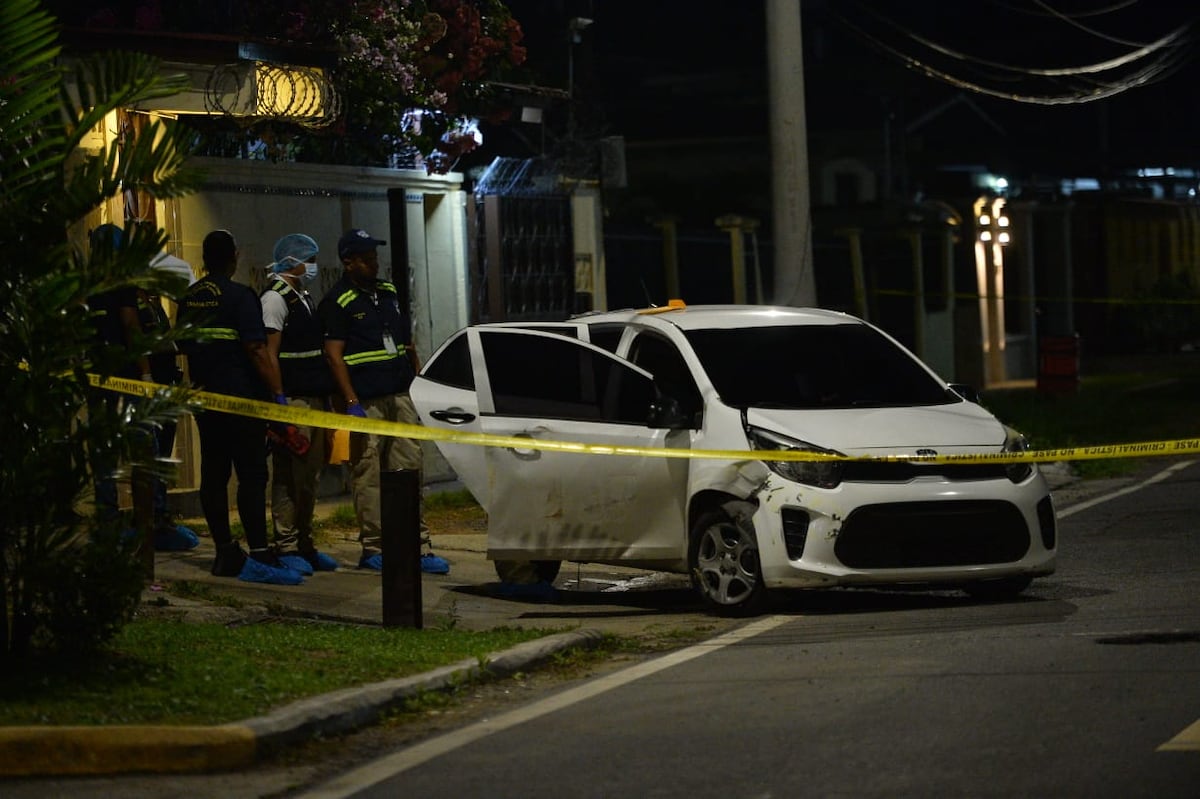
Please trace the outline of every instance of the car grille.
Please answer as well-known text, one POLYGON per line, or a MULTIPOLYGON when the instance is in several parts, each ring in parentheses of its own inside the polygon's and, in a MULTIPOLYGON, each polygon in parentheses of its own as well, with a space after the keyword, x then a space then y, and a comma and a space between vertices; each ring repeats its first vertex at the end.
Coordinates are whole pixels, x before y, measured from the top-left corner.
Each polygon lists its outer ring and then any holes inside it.
POLYGON ((971 464, 858 461, 851 460, 845 463, 842 480, 854 482, 906 482, 917 477, 934 476, 953 481, 974 481, 1000 479, 1007 479, 1006 464, 971 464))
POLYGON ((860 569, 892 569, 994 564, 1014 562, 1021 559, 1029 549, 1031 538, 1022 514, 1016 506, 1006 501, 976 500, 952 500, 905 503, 888 503, 863 506, 853 511, 842 525, 835 544, 835 554, 846 567, 860 569))

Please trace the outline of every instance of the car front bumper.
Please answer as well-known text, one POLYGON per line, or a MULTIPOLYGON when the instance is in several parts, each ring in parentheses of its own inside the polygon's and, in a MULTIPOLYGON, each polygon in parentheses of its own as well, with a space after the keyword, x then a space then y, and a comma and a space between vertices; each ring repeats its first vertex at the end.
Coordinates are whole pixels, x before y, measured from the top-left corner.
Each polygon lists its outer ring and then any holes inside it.
POLYGON ((938 476, 918 477, 901 482, 844 482, 835 489, 821 489, 795 483, 772 473, 759 497, 759 505, 753 516, 765 584, 769 587, 809 588, 852 585, 955 584, 1008 577, 1047 575, 1055 570, 1057 538, 1053 503, 1043 478, 1037 471, 1018 485, 1005 478, 978 480, 951 480, 938 476))

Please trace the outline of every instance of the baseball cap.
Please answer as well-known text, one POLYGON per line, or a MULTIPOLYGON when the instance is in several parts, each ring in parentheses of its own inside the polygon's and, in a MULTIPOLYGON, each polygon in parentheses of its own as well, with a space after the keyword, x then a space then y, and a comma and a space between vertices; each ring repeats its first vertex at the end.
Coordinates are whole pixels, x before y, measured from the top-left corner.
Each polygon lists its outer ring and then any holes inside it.
POLYGON ((121 250, 124 242, 124 233, 119 226, 109 223, 105 223, 92 230, 89 236, 90 244, 93 250, 98 250, 104 247, 109 247, 113 252, 121 250))
POLYGON ((273 252, 274 263, 268 265, 267 269, 274 272, 286 271, 291 269, 299 263, 307 262, 319 253, 319 248, 314 239, 304 234, 289 234, 282 237, 276 242, 273 252))
POLYGON ((338 242, 338 252, 339 258, 345 258, 351 255, 370 251, 379 246, 386 245, 387 241, 374 238, 363 229, 352 229, 344 233, 338 242))

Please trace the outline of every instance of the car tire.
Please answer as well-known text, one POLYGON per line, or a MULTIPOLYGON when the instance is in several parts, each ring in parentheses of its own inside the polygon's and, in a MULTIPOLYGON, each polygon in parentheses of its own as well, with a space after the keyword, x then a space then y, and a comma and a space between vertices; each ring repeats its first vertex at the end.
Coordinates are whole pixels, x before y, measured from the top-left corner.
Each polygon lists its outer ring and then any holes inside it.
POLYGON ((1011 599, 1016 597, 1030 586, 1032 582, 1032 577, 1024 576, 985 580, 964 585, 963 590, 972 598, 988 601, 997 601, 1011 599))
POLYGON ((750 615, 760 611, 766 603, 767 591, 762 578, 757 539, 750 521, 740 523, 724 510, 703 513, 692 527, 689 544, 689 569, 692 585, 711 609, 723 615, 750 615))
POLYGON ((561 560, 536 560, 532 561, 514 560, 495 560, 494 567, 497 575, 501 582, 522 585, 535 584, 541 582, 553 583, 557 577, 561 567, 561 560))

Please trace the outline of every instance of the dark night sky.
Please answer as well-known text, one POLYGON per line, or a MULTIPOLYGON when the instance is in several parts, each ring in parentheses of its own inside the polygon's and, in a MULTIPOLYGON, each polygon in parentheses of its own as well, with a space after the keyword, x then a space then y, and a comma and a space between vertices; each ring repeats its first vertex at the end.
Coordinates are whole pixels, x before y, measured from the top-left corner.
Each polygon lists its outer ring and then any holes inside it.
MULTIPOLYGON (((1073 67, 1119 57, 1194 20, 1195 4, 1168 0, 983 0, 971 4, 912 0, 804 0, 805 75, 810 137, 836 129, 882 130, 885 115, 901 125, 910 124, 960 96, 969 100, 929 119, 921 134, 968 151, 975 140, 979 157, 995 157, 998 150, 1040 166, 1109 157, 1115 161, 1199 164, 1200 113, 1193 88, 1200 72, 1192 57, 1200 46, 1189 39, 1121 69, 1083 77, 1034 77, 1015 69, 1073 67), (888 48, 907 53, 958 78, 1010 94, 1058 97, 1125 81, 1166 53, 1171 66, 1158 81, 1104 100, 1080 104, 1049 105, 1020 103, 981 94, 924 76, 887 53, 888 48), (941 55, 919 38, 965 56, 941 55)), ((593 131, 634 139, 766 136, 764 3, 744 0, 704 3, 677 0, 513 0, 508 5, 526 30, 531 63, 540 83, 566 85, 567 19, 578 15, 594 19, 574 51, 579 121, 593 131)))

